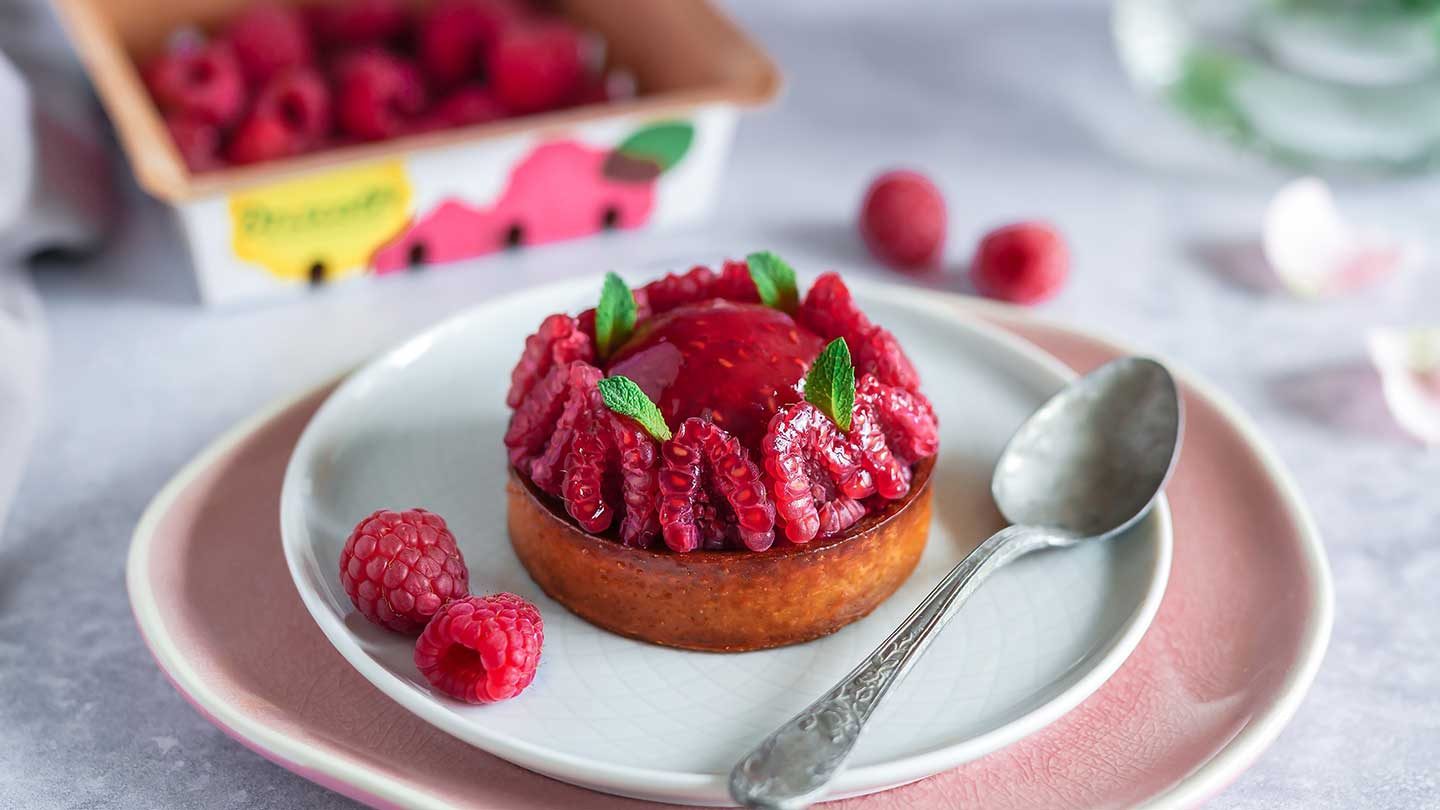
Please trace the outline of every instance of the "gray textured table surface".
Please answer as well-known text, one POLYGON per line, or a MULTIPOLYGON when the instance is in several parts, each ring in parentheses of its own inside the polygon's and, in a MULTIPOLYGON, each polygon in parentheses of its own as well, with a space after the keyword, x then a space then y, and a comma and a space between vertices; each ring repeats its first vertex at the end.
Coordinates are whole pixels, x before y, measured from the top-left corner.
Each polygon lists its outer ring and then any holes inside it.
MULTIPOLYGON (((1130 94, 1112 54, 1103 2, 916 4, 840 3, 822 17, 755 0, 735 10, 787 68, 790 87, 780 107, 745 119, 715 216, 706 227, 572 244, 488 262, 470 269, 334 290, 304 302, 222 313, 200 311, 177 234, 162 207, 133 191, 118 241, 94 261, 46 266, 37 277, 50 320, 53 359, 46 425, 0 548, 0 807, 340 807, 349 802, 263 761, 210 726, 162 679, 136 633, 126 601, 121 567, 132 527, 155 490, 217 433, 270 400, 313 385, 405 335, 486 295, 562 275, 772 247, 802 266, 867 266, 848 224, 862 184, 878 168, 901 161, 928 168, 951 199, 953 266, 988 224, 1041 214, 1059 223, 1073 243, 1073 282, 1043 314, 1130 340, 1207 375, 1252 414, 1295 473, 1324 533, 1336 578, 1338 614, 1331 650, 1309 699, 1272 749, 1213 804, 1247 808, 1406 808, 1436 806, 1440 755, 1440 456, 1410 442, 1387 422, 1362 351, 1367 326, 1440 318, 1440 278, 1433 267, 1358 299, 1310 306, 1268 293, 1246 260, 1260 209, 1280 177, 1205 152, 1180 128, 1130 94)), ((1421 232, 1440 219, 1440 180, 1343 187, 1345 198, 1365 213, 1421 232)))

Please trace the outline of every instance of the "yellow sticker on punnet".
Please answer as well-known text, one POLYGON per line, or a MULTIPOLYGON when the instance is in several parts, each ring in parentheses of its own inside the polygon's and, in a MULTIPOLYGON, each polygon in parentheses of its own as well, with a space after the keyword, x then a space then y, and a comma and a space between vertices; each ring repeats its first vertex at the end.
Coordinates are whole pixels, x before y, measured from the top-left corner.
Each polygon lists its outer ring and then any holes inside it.
POLYGON ((314 175, 237 193, 229 198, 233 248, 237 257, 260 265, 276 276, 286 280, 319 282, 335 280, 364 272, 374 252, 401 231, 411 218, 412 189, 402 161, 389 161, 314 175))

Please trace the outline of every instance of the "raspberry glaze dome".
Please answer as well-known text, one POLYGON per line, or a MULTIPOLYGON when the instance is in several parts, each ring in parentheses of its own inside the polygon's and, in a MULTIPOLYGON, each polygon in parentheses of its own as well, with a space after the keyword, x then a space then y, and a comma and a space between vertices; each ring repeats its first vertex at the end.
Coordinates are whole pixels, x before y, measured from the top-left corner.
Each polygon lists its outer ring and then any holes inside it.
POLYGON ((548 316, 526 343, 506 400, 514 410, 505 440, 511 467, 508 520, 512 544, 526 569, 548 594, 588 621, 624 635, 671 646, 712 650, 754 650, 816 638, 865 615, 894 591, 914 568, 928 535, 931 469, 938 446, 938 426, 914 368, 891 333, 866 319, 837 274, 823 274, 800 301, 790 269, 770 254, 755 254, 747 262, 726 262, 720 274, 704 267, 664 277, 631 292, 612 276, 597 310, 548 316))

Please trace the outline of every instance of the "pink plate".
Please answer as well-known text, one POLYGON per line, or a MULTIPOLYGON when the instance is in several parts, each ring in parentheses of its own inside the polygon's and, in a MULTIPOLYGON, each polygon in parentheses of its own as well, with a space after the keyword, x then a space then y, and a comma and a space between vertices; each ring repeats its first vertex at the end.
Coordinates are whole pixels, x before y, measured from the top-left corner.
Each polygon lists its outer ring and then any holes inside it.
MULTIPOLYGON (((1173 570, 1159 613, 1139 646, 1111 680, 1062 719, 1018 743, 951 771, 891 791, 829 805, 839 807, 917 807, 1056 808, 1130 806, 1186 807, 1220 790, 1259 755, 1293 714, 1320 663, 1332 626, 1332 590, 1320 540, 1288 477, 1242 416, 1192 376, 1181 374, 1187 406, 1187 441, 1168 493, 1175 527, 1173 570)), ((586 791, 527 772, 444 734, 387 699, 350 667, 306 616, 282 558, 276 509, 284 468, 300 433, 331 385, 257 416, 224 436, 169 483, 147 510, 136 531, 128 562, 129 596, 143 635, 165 674, 202 714, 245 745, 295 773, 374 806, 526 808, 640 806, 639 802, 586 791), (242 583, 232 576, 237 569, 254 573, 242 583)), ((1126 351, 1114 345, 1001 308, 969 303, 964 308, 1022 336, 1082 372, 1126 351)))

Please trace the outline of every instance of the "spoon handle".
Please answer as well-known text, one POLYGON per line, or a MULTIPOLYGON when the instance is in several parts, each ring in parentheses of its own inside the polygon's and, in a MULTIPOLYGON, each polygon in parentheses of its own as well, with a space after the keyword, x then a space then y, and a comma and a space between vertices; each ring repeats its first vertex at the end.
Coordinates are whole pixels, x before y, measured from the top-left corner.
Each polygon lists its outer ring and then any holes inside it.
POLYGON ((866 721, 886 694, 906 673, 964 601, 995 571, 1018 557, 1055 544, 1056 538, 1049 532, 1025 526, 1010 526, 991 536, 957 564, 935 588, 883 643, 833 688, 771 734, 741 760, 731 772, 729 786, 732 798, 745 807, 781 810, 796 810, 818 800, 853 748, 866 721))

